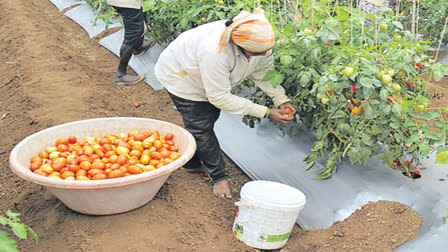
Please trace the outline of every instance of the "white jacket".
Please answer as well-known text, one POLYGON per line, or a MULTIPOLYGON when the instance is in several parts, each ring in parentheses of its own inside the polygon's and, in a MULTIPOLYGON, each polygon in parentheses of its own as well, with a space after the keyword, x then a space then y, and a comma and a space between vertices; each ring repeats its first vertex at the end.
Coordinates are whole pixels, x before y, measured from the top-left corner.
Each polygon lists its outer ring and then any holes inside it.
POLYGON ((169 45, 161 54, 155 66, 155 72, 156 76, 163 86, 171 93, 182 98, 195 101, 207 101, 220 109, 232 114, 249 115, 261 118, 265 116, 268 107, 256 104, 247 99, 231 94, 231 89, 250 76, 256 85, 272 98, 276 107, 289 101, 282 86, 272 87, 271 82, 261 81, 266 73, 272 69, 274 61, 270 51, 266 56, 253 56, 249 61, 233 42, 229 43, 228 50, 218 54, 218 45, 221 34, 225 28, 225 20, 205 24, 184 32, 169 45))
POLYGON ((139 9, 142 7, 143 1, 144 0, 107 0, 107 3, 112 6, 121 7, 126 8, 139 9))

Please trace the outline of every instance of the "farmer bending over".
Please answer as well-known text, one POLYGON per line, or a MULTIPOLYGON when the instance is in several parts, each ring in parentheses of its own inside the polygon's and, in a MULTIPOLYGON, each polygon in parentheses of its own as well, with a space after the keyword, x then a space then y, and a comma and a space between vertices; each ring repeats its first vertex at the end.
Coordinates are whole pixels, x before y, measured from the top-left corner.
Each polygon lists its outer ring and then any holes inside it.
POLYGON ((273 68, 274 59, 271 53, 275 38, 272 27, 265 17, 260 6, 253 14, 243 11, 229 21, 223 20, 199 26, 183 33, 168 46, 161 54, 155 68, 155 73, 158 79, 167 90, 173 102, 183 119, 184 126, 195 138, 197 145, 197 150, 194 157, 182 168, 188 172, 203 172, 205 167, 214 183, 213 192, 215 196, 231 198, 232 196, 219 144, 214 131, 214 125, 222 110, 232 114, 249 115, 261 118, 266 117, 277 123, 289 123, 293 118, 281 115, 289 112, 283 108, 288 107, 295 111, 281 85, 274 88, 270 82, 261 81, 266 73, 273 68), (272 98, 278 109, 255 104, 249 100, 232 94, 231 89, 237 85, 241 84, 245 78, 250 77, 257 86, 272 98))
POLYGON ((107 3, 116 9, 116 10, 122 18, 125 32, 124 39, 120 51, 120 57, 118 69, 114 79, 115 83, 119 85, 129 85, 136 84, 145 79, 145 75, 136 76, 130 75, 126 73, 129 61, 132 55, 139 56, 145 53, 148 49, 154 45, 153 41, 144 42, 144 35, 147 29, 146 22, 146 16, 142 10, 142 0, 107 0, 107 3))

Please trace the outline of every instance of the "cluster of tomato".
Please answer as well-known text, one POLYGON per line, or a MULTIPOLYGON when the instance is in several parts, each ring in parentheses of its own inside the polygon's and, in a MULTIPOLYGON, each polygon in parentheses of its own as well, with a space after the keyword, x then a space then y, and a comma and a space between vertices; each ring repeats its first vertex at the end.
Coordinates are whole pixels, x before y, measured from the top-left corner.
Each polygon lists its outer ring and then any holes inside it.
POLYGON ((31 158, 31 163, 30 168, 34 173, 56 179, 75 180, 95 180, 115 178, 137 174, 154 170, 172 162, 180 157, 177 147, 172 140, 174 136, 171 132, 161 137, 158 131, 141 130, 135 130, 128 133, 121 133, 117 135, 109 134, 102 137, 88 137, 80 141, 74 136, 57 139, 54 146, 48 147, 31 158))

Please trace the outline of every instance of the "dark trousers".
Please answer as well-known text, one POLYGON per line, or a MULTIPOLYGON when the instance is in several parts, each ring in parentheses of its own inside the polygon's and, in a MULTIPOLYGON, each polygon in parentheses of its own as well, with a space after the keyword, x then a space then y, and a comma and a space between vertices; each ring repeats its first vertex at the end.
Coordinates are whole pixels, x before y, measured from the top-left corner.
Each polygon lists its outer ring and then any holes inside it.
POLYGON ((220 110, 210 103, 187 100, 176 96, 168 92, 174 104, 181 115, 183 120, 185 129, 193 135, 196 141, 197 149, 192 159, 183 166, 186 168, 200 168, 202 163, 215 183, 229 178, 228 177, 225 172, 225 164, 222 157, 220 146, 214 131, 214 125, 220 114, 220 110))
POLYGON ((126 8, 113 6, 118 13, 119 13, 122 18, 125 32, 124 36, 124 40, 123 42, 125 45, 137 47, 142 45, 143 41, 143 35, 146 18, 146 13, 143 12, 141 8, 140 9, 126 8))

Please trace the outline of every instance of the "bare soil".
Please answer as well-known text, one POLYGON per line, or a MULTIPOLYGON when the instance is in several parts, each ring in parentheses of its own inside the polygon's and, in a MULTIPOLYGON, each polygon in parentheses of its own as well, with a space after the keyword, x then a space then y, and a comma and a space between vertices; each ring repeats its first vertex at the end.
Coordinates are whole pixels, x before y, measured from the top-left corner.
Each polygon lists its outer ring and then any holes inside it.
MULTIPOLYGON (((29 135, 52 126, 64 123, 91 118, 124 116, 152 118, 167 121, 182 126, 182 121, 165 91, 154 91, 144 83, 127 87, 118 86, 113 83, 113 76, 118 65, 118 58, 99 44, 99 40, 111 32, 106 32, 93 39, 78 25, 66 17, 49 0, 0 0, 0 133, 0 211, 2 215, 8 209, 22 214, 22 221, 34 229, 40 238, 38 246, 32 239, 18 241, 20 251, 259 251, 234 238, 231 229, 237 208, 234 204, 239 198, 238 192, 243 184, 250 180, 231 160, 224 155, 234 191, 234 198, 229 200, 216 199, 212 194, 212 183, 205 177, 185 173, 179 169, 173 173, 152 201, 140 208, 130 212, 109 216, 91 216, 78 213, 68 208, 43 187, 23 180, 11 172, 8 162, 10 152, 16 144, 29 135), (133 105, 137 102, 143 104, 137 108, 133 105)), ((396 202, 380 201, 366 204, 343 221, 334 223, 330 228, 318 230, 307 230, 295 225, 287 244, 281 251, 390 251, 411 239, 418 233, 423 220, 419 214, 407 206, 396 202)), ((446 102, 446 81, 439 86, 446 102)))

